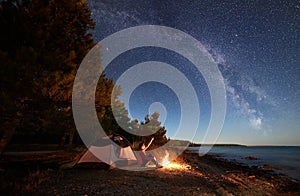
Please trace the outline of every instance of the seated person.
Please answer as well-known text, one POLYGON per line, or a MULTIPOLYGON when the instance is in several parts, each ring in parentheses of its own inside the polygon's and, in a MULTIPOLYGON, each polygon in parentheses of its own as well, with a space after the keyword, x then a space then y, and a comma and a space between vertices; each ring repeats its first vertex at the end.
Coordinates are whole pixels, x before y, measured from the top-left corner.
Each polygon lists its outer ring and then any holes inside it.
POLYGON ((141 166, 145 167, 144 166, 150 161, 153 162, 156 166, 157 167, 161 167, 158 163, 155 157, 151 154, 147 155, 145 152, 149 147, 153 141, 154 139, 153 137, 150 142, 146 145, 143 143, 141 143, 139 147, 140 151, 138 153, 142 161, 141 162, 141 166))

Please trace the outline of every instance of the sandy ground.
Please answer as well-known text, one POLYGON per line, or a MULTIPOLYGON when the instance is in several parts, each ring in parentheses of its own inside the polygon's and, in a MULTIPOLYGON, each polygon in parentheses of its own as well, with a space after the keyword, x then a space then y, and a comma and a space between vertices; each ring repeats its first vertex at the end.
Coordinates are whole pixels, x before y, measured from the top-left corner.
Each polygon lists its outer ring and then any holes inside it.
POLYGON ((52 170, 49 175, 49 179, 27 193, 34 195, 300 195, 300 187, 298 182, 295 182, 285 176, 272 173, 273 172, 257 168, 252 168, 224 160, 215 158, 207 155, 202 157, 190 152, 185 152, 168 167, 161 168, 153 170, 139 172, 116 169, 109 171, 107 169, 95 168, 76 168, 62 171, 52 170))

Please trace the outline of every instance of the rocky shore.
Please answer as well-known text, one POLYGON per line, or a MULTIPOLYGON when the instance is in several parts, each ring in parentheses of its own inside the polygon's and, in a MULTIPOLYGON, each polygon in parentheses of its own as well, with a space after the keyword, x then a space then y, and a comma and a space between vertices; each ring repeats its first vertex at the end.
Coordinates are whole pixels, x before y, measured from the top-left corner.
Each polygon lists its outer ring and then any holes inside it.
POLYGON ((43 180, 38 183, 31 189, 25 192, 24 190, 14 191, 13 194, 50 195, 148 195, 300 195, 300 187, 299 182, 293 180, 283 175, 276 174, 270 170, 246 166, 207 155, 200 157, 194 152, 186 151, 173 162, 169 166, 153 170, 145 171, 129 171, 118 169, 108 170, 107 167, 95 167, 75 168, 67 170, 48 169, 38 174, 43 176, 43 180))
POLYGON ((62 172, 52 178, 52 182, 47 182, 36 188, 34 192, 39 194, 60 195, 135 195, 139 194, 148 195, 295 195, 300 194, 299 183, 293 181, 286 176, 275 174, 270 170, 266 170, 258 168, 245 166, 207 155, 202 157, 197 154, 186 151, 172 165, 162 168, 154 170, 139 172, 128 171, 117 169, 110 171, 103 169, 74 169, 62 172))

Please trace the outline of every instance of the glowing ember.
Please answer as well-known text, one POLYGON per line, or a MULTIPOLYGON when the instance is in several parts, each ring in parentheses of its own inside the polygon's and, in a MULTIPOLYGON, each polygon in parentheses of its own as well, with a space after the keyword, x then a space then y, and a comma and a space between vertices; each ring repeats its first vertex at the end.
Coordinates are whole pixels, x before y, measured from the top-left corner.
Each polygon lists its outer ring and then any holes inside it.
POLYGON ((190 168, 186 165, 184 165, 176 163, 170 163, 165 167, 168 169, 173 169, 182 170, 186 170, 190 168))

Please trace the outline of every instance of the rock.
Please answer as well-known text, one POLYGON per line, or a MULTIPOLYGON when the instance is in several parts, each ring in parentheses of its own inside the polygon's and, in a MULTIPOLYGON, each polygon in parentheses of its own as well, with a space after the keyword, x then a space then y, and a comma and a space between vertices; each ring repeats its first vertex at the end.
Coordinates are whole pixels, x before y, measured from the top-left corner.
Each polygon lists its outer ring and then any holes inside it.
POLYGON ((259 158, 250 156, 244 158, 242 159, 249 160, 259 160, 259 158))
POLYGON ((270 169, 281 170, 281 167, 279 166, 267 164, 264 164, 263 167, 265 169, 270 169))

